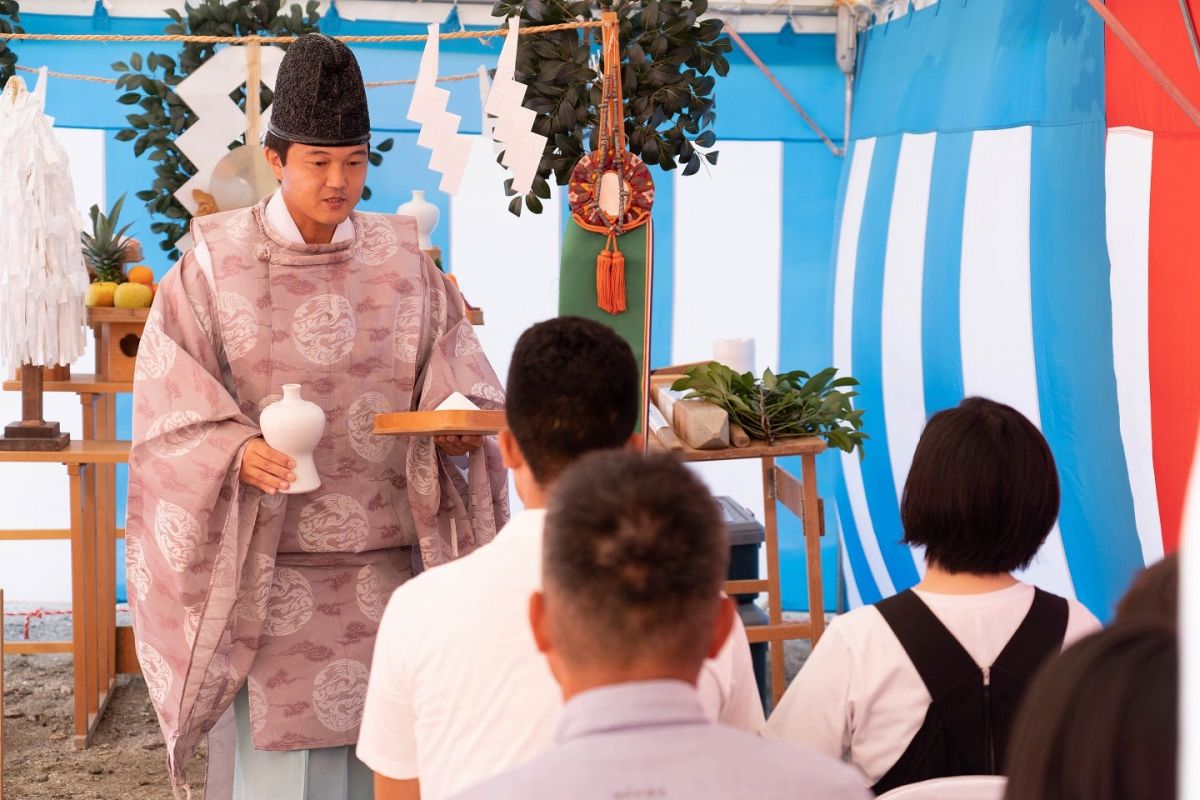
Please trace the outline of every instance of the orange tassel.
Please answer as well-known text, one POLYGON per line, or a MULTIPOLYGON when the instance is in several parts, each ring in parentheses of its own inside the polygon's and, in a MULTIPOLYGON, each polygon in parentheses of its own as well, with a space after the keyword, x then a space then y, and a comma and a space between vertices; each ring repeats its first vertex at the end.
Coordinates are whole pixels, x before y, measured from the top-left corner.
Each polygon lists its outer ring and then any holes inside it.
POLYGON ((604 249, 597 257, 596 286, 598 307, 610 314, 615 315, 626 311, 625 267, 625 260, 617 245, 615 233, 610 233, 604 249))
POLYGON ((611 314, 613 299, 611 295, 610 279, 612 270, 612 253, 606 248, 597 256, 596 286, 598 307, 611 314))
POLYGON ((609 313, 621 313, 626 311, 625 261, 623 254, 615 248, 611 260, 611 281, 613 306, 615 310, 609 313))

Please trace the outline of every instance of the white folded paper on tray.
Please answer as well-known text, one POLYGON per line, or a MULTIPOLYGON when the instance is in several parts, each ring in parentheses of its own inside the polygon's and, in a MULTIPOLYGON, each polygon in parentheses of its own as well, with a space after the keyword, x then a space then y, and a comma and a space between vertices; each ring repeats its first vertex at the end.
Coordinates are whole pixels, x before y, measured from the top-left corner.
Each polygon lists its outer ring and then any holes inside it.
POLYGON ((464 411, 475 410, 479 410, 478 406, 459 392, 455 391, 439 404, 435 410, 441 411, 450 410, 460 410, 464 411))

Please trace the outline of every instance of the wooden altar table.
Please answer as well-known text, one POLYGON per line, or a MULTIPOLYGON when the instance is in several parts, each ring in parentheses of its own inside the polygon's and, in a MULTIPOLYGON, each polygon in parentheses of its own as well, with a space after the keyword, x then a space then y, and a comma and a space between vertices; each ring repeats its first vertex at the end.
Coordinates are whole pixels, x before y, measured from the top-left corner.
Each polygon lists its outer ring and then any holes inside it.
POLYGON ((767 577, 754 580, 727 581, 724 588, 728 595, 766 593, 768 600, 768 624, 749 627, 746 632, 751 643, 768 642, 770 647, 771 677, 773 705, 778 703, 786 687, 784 640, 806 638, 815 645, 825 630, 824 602, 819 542, 824 533, 823 503, 818 496, 815 457, 826 449, 825 441, 817 437, 804 437, 781 440, 772 445, 753 439, 749 446, 704 450, 694 449, 681 442, 668 447, 659 440, 656 433, 648 437, 649 448, 659 450, 671 450, 689 462, 759 459, 761 463, 764 506, 764 528, 767 577), (791 511, 801 520, 804 534, 808 582, 809 622, 783 623, 779 560, 777 502, 791 511), (776 458, 800 456, 802 469, 800 480, 775 463, 776 458))

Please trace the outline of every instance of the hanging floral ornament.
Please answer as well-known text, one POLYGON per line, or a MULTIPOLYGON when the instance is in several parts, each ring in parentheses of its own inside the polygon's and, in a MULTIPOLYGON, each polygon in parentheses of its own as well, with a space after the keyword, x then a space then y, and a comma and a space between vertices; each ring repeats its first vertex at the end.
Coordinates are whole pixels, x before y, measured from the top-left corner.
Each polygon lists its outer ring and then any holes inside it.
POLYGON ((603 26, 603 48, 602 99, 599 114, 598 149, 582 158, 574 168, 569 183, 569 201, 574 221, 583 229, 607 236, 605 247, 596 260, 596 291, 598 307, 612 315, 626 312, 625 259, 618 246, 618 237, 649 222, 654 198, 654 186, 650 172, 642 160, 627 150, 624 126, 625 116, 620 67, 621 60, 617 25, 614 18, 603 26))

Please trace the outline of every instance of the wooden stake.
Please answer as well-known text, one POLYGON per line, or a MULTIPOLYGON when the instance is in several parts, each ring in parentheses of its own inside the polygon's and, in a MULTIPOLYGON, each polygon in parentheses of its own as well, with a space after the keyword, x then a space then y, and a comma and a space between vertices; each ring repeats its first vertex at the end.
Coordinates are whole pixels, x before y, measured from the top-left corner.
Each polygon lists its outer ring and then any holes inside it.
POLYGON ((43 424, 43 374, 40 366, 26 364, 21 366, 22 396, 22 426, 31 423, 43 424))
POLYGON ((20 369, 22 385, 22 420, 5 426, 4 436, 0 438, 0 450, 15 451, 52 451, 66 448, 70 439, 69 434, 62 432, 58 422, 46 422, 43 417, 43 373, 40 365, 23 364, 20 369))

